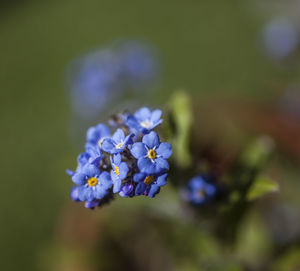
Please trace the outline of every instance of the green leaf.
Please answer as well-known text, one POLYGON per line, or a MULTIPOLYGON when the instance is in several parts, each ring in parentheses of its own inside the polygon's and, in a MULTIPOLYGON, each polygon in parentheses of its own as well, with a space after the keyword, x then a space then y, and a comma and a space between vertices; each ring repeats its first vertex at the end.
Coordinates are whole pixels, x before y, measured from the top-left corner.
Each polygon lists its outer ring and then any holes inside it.
POLYGON ((177 162, 180 167, 186 167, 190 166, 192 161, 190 152, 189 148, 190 140, 190 136, 193 119, 191 99, 185 91, 177 91, 173 96, 170 102, 171 116, 175 126, 175 133, 172 135, 173 139, 173 145, 174 155, 177 162))
POLYGON ((254 200, 271 192, 277 192, 279 191, 279 187, 278 184, 268 178, 264 176, 258 176, 254 181, 248 192, 247 191, 246 199, 250 201, 254 200))

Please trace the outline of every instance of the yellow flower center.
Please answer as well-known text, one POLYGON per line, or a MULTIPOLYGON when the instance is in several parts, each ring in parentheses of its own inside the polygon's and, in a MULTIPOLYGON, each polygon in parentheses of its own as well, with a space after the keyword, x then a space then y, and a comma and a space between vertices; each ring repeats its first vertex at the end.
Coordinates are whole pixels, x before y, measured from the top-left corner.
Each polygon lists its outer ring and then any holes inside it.
POLYGON ((153 184, 154 178, 153 176, 147 176, 144 181, 144 182, 146 185, 150 185, 152 182, 153 184))
POLYGON ((152 149, 150 149, 147 154, 148 158, 153 159, 157 158, 156 157, 156 152, 152 149))
POLYGON ((94 186, 98 184, 98 179, 94 177, 92 177, 88 179, 88 185, 90 186, 94 186))
POLYGON ((119 167, 115 166, 115 168, 114 169, 116 174, 119 175, 119 167))
POLYGON ((116 145, 117 150, 118 149, 119 149, 125 144, 122 142, 116 145))

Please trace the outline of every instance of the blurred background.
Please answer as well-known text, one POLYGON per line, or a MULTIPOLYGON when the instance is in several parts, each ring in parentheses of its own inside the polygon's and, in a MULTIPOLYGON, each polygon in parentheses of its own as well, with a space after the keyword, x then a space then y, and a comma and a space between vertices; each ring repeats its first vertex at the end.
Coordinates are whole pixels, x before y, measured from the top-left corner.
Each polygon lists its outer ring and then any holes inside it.
MULTIPOLYGON (((281 248, 289 246, 294 249, 288 252, 286 262, 276 264, 273 270, 300 270, 293 263, 299 258, 300 200, 299 166, 300 150, 300 61, 299 47, 300 33, 300 1, 295 0, 187 1, 147 1, 45 0, 12 0, 0 2, 0 24, 1 158, 1 217, 0 244, 1 270, 116 270, 115 261, 119 260, 126 270, 226 270, 209 265, 194 265, 187 259, 193 238, 184 236, 185 224, 177 227, 175 222, 170 226, 173 236, 161 243, 161 234, 171 221, 178 219, 176 191, 167 187, 154 202, 143 198, 129 199, 93 212, 69 200, 71 181, 65 173, 65 168, 76 168, 75 158, 81 150, 87 126, 104 120, 118 108, 145 105, 157 107, 166 105, 175 90, 184 89, 192 98, 195 110, 195 138, 202 144, 214 145, 219 152, 234 156, 240 152, 241 147, 257 135, 266 134, 275 139, 277 151, 268 170, 281 187, 281 193, 261 202, 261 206, 273 206, 262 211, 253 211, 247 218, 249 222, 241 241, 249 250, 244 250, 242 244, 226 261, 229 270, 245 270, 236 263, 249 263, 250 270, 264 270, 273 264, 270 247, 279 242, 281 248), (153 55, 155 74, 145 86, 140 84, 127 88, 136 89, 107 99, 108 103, 92 115, 76 110, 72 85, 78 73, 75 68, 82 64, 83 58, 100 50, 107 50, 114 55, 127 45, 127 41, 139 44, 153 55), (190 248, 184 251, 168 249, 169 245, 175 248, 184 242, 190 248), (138 261, 131 260, 140 248, 146 249, 138 261), (252 264, 261 255, 266 255, 259 267, 252 264), (134 229, 140 229, 137 224, 148 233, 131 234, 134 229), (130 239, 135 244, 134 248, 127 248, 130 239), (101 260, 103 266, 97 268, 96 259, 101 260), (163 223, 159 219, 170 217, 170 221, 163 223), (121 220, 118 214, 129 213, 121 220), (147 212, 155 214, 151 217, 144 217, 147 212), (158 231, 152 224, 161 226, 158 231), (290 246, 290 240, 297 240, 290 246)), ((205 252, 195 249, 199 255, 214 254, 216 250, 213 241, 204 240, 205 252)), ((193 222, 193 236, 204 241, 193 222)))

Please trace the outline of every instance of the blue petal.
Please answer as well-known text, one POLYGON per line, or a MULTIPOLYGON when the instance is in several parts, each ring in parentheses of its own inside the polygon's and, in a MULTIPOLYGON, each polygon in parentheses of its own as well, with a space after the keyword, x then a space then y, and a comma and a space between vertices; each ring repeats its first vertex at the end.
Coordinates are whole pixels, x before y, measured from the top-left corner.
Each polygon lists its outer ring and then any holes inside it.
POLYGON ((103 186, 97 185, 95 190, 94 193, 94 194, 97 199, 102 199, 105 195, 106 197, 107 191, 103 186))
POLYGON ((100 174, 100 169, 94 165, 90 164, 86 164, 82 169, 82 173, 89 177, 94 177, 100 174))
POLYGON ((193 178, 192 179, 189 183, 189 185, 190 189, 195 190, 202 189, 204 186, 204 180, 199 176, 197 176, 193 178))
POLYGON ((143 182, 145 178, 147 175, 144 173, 136 173, 133 177, 134 182, 143 182))
POLYGON ((143 157, 138 159, 138 164, 137 162, 138 167, 140 170, 140 171, 148 174, 152 174, 156 173, 156 170, 155 163, 154 163, 148 158, 143 157))
POLYGON ((162 175, 157 177, 157 178, 156 182, 159 187, 163 186, 167 184, 167 178, 168 174, 164 174, 162 175))
POLYGON ((159 138, 156 132, 153 131, 143 137, 142 141, 148 148, 152 149, 157 146, 158 146, 160 142, 159 139, 159 138))
POLYGON ((85 208, 93 209, 97 206, 99 205, 99 200, 94 200, 92 201, 86 201, 84 207, 85 205, 85 208))
POLYGON ((73 186, 70 193, 70 196, 73 201, 80 201, 79 196, 79 187, 77 186, 73 186))
POLYGON ((151 111, 146 107, 144 107, 142 108, 137 111, 136 112, 134 115, 137 119, 142 121, 148 119, 152 118, 151 117, 151 111))
POLYGON ((112 153, 112 152, 115 148, 115 142, 110 138, 106 138, 102 143, 101 147, 105 152, 112 153))
POLYGON ((80 185, 84 185, 86 182, 86 175, 80 172, 78 174, 77 172, 74 176, 73 174, 72 180, 75 184, 80 185))
POLYGON ((106 125, 99 123, 97 126, 89 128, 87 132, 87 137, 86 135, 87 142, 94 143, 92 144, 97 144, 100 139, 104 137, 106 137, 110 135, 110 131, 108 127, 106 125))
POLYGON ((213 185, 207 184, 205 187, 205 191, 208 196, 213 196, 215 194, 216 190, 216 189, 213 185))
POLYGON ((118 180, 114 181, 113 186, 113 193, 117 193, 120 192, 122 182, 119 178, 118 180))
POLYGON ((133 143, 132 140, 132 139, 134 136, 134 134, 133 133, 129 134, 125 139, 124 142, 124 146, 126 146, 133 143))
POLYGON ((167 161, 168 160, 166 160, 162 158, 157 158, 156 160, 155 158, 156 173, 161 173, 169 169, 169 165, 167 161))
POLYGON ((90 155, 86 152, 84 152, 80 154, 79 155, 77 158, 77 160, 80 166, 84 166, 88 161, 88 160, 90 157, 90 155))
POLYGON ((113 135, 112 138, 115 142, 117 144, 124 141, 125 135, 123 131, 124 130, 118 129, 117 130, 113 135))
POLYGON ((151 185, 151 187, 148 193, 148 196, 153 198, 158 192, 159 194, 160 188, 160 187, 154 184, 155 185, 151 185))
POLYGON ((172 146, 168 143, 161 143, 157 149, 156 150, 157 154, 161 156, 165 159, 168 159, 172 154, 172 146))
POLYGON ((121 180, 125 179, 128 173, 129 169, 126 163, 124 162, 122 162, 119 167, 119 177, 121 180))
POLYGON ((135 195, 140 195, 144 194, 145 191, 147 187, 143 182, 141 182, 137 184, 135 191, 135 195))
POLYGON ((69 170, 71 169, 66 169, 66 174, 72 177, 74 174, 75 176, 75 171, 69 170))
POLYGON ((158 122, 159 121, 162 114, 162 111, 160 110, 154 110, 152 113, 151 117, 151 121, 154 123, 158 122))
POLYGON ((116 174, 114 170, 111 170, 111 178, 113 182, 120 179, 118 175, 116 174))
POLYGON ((142 142, 138 142, 138 143, 133 144, 130 151, 131 151, 131 154, 137 159, 138 159, 147 155, 147 151, 145 146, 142 142))
POLYGON ((104 171, 105 172, 102 172, 99 178, 99 183, 107 189, 109 189, 112 185, 110 174, 108 172, 104 171))
POLYGON ((113 163, 118 166, 120 165, 122 159, 120 154, 117 154, 113 156, 113 163))

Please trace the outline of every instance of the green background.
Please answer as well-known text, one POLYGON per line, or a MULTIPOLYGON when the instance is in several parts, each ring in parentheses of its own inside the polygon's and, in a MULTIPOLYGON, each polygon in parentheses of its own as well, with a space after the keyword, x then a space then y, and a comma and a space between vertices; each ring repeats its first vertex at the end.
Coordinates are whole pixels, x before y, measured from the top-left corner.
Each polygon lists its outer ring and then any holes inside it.
POLYGON ((55 222, 60 209, 64 202, 69 201, 68 195, 71 184, 65 173, 65 168, 72 167, 78 150, 72 146, 69 139, 68 130, 71 114, 65 92, 65 67, 73 58, 99 46, 103 46, 121 38, 133 38, 151 43, 159 49, 164 66, 164 71, 160 94, 153 99, 164 102, 174 89, 185 88, 195 95, 207 94, 267 99, 272 95, 272 84, 283 84, 296 76, 293 72, 277 66, 262 56, 258 41, 258 34, 265 20, 250 1, 219 0, 205 1, 187 0, 183 1, 175 0, 170 1, 112 0, 108 1, 90 0, 83 1, 75 0, 42 1, 8 1, 0 3, 0 64, 1 174, 0 215, 1 219, 0 240, 1 270, 36 270, 37 255, 45 243, 51 239, 55 222))

